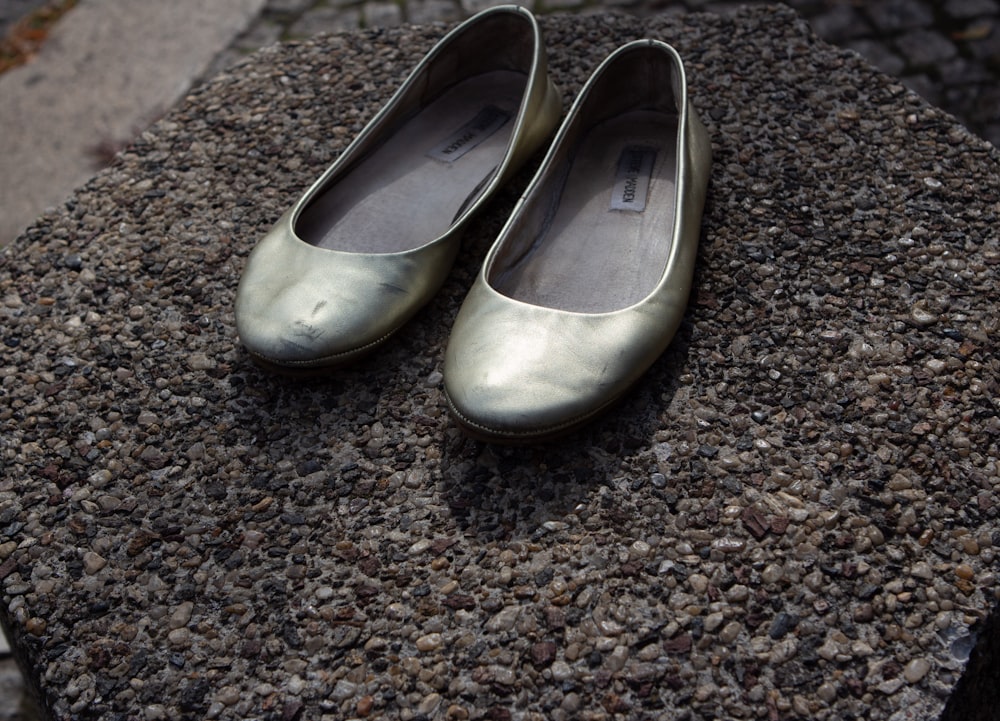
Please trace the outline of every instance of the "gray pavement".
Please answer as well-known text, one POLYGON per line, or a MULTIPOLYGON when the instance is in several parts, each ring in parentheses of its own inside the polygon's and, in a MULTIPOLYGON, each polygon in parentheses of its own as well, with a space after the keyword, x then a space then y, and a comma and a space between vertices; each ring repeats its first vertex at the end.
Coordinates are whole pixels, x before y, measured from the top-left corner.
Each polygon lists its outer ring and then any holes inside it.
POLYGON ((264 7, 264 0, 222 0, 210 3, 193 0, 175 0, 170 3, 150 3, 145 0, 83 0, 60 22, 33 61, 0 75, 0 128, 15 130, 0 135, 0 207, 0 243, 8 242, 47 207, 58 203, 93 174, 97 168, 170 107, 188 90, 193 79, 202 74, 220 49, 226 47, 264 7))
MULTIPOLYGON (((40 53, 29 64, 0 76, 0 230, 0 246, 8 242, 48 206, 58 204, 142 129, 166 111, 196 83, 228 67, 264 45, 328 32, 407 23, 454 22, 492 4, 483 0, 367 0, 329 3, 325 0, 174 0, 167 4, 135 0, 81 0, 56 28, 40 53)), ((794 0, 790 3, 824 40, 858 51, 875 65, 952 114, 980 136, 1000 146, 1000 3, 996 0, 877 0, 863 4, 846 0, 794 0)), ((530 0, 522 3, 539 13, 617 11, 646 16, 659 12, 728 11, 737 3, 657 0, 530 0)), ((28 721, 37 713, 26 696, 5 642, 0 638, 0 721, 28 721)), ((38 0, 0 0, 0 32, 6 32, 17 18, 41 5, 38 0)))

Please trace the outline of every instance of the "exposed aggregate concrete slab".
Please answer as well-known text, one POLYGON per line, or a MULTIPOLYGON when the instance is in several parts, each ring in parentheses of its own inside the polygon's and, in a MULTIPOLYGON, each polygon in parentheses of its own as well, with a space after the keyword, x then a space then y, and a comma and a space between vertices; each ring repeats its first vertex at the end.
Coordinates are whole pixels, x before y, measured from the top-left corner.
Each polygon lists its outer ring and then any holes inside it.
POLYGON ((0 479, 0 613, 52 719, 297 718, 653 718, 902 719, 934 717, 954 688, 980 622, 995 603, 1000 494, 997 358, 1000 162, 997 150, 853 55, 824 44, 787 8, 747 8, 730 17, 705 14, 641 19, 612 15, 542 19, 553 70, 568 99, 599 61, 624 41, 650 35, 673 42, 687 62, 691 95, 713 138, 715 161, 695 289, 686 321, 675 343, 621 407, 586 431, 558 445, 532 449, 495 448, 464 439, 446 418, 440 363, 450 325, 485 251, 530 175, 528 168, 471 229, 453 275, 437 299, 371 362, 320 381, 294 382, 259 371, 237 346, 231 308, 237 279, 252 244, 363 125, 444 29, 430 26, 353 32, 265 50, 198 90, 60 208, 38 220, 0 261, 2 475, 0 479))

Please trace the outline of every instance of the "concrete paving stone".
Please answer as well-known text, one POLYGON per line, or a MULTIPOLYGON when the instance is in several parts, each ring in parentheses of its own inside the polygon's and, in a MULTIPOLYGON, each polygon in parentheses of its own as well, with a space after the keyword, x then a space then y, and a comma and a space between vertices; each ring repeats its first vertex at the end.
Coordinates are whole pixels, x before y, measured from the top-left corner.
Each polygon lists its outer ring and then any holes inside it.
POLYGON ((933 12, 926 2, 919 0, 884 0, 880 2, 863 4, 865 9, 877 29, 884 33, 890 33, 932 26, 934 22, 933 12))
POLYGON ((896 37, 895 44, 903 57, 907 58, 911 65, 918 68, 931 67, 952 59, 958 54, 958 50, 954 43, 938 33, 923 29, 917 29, 896 37))
POLYGON ((407 21, 414 24, 426 24, 434 22, 457 22, 461 17, 461 9, 457 2, 450 0, 407 0, 405 7, 407 21))
POLYGON ((547 11, 559 11, 576 10, 582 8, 585 4, 585 0, 545 0, 544 5, 544 9, 547 11))
POLYGON ((971 19, 981 17, 996 17, 1000 10, 1000 4, 995 0, 950 0, 942 4, 943 11, 949 16, 956 19, 971 19))
POLYGON ((18 97, 18 102, 0 103, 0 128, 19 128, 19 133, 0 132, 0 174, 19 178, 17 183, 0 183, 0 246, 12 240, 43 208, 57 204, 92 175, 99 166, 94 156, 129 140, 183 96, 191 83, 211 62, 221 47, 226 47, 260 11, 264 0, 226 0, 209 4, 196 0, 176 0, 167 5, 143 0, 90 0, 71 11, 72 22, 59 23, 34 61, 0 75, 0 97, 18 97), (92 132, 81 134, 78 128, 89 128, 92 132))
POLYGON ((925 74, 908 75, 901 79, 902 84, 930 103, 932 104, 939 105, 942 99, 942 94, 939 83, 925 74))
POLYGON ((871 34, 871 25, 860 11, 852 5, 834 5, 827 10, 809 18, 810 24, 816 34, 830 42, 837 44, 860 37, 865 37, 871 34))
POLYGON ((0 37, 6 36, 9 31, 23 18, 43 7, 47 4, 47 0, 2 0, 0 3, 0 37))
POLYGON ((303 38, 310 37, 323 32, 338 32, 359 28, 362 20, 362 11, 361 6, 346 8, 341 8, 330 6, 324 6, 313 9, 306 15, 298 19, 289 29, 287 34, 288 38, 303 38))
POLYGON ((977 96, 975 105, 977 109, 971 119, 974 122, 983 123, 983 137, 995 146, 1000 147, 1000 119, 996 117, 995 109, 1000 107, 1000 88, 993 83, 982 88, 977 96))
POLYGON ((632 11, 635 9, 640 7, 642 3, 641 0, 605 0, 602 10, 607 11, 632 11))
POLYGON ((897 54, 886 47, 884 43, 869 39, 861 39, 846 44, 845 46, 857 52, 876 67, 890 75, 897 76, 902 73, 906 66, 905 61, 897 54))
POLYGON ((992 64, 995 66, 1000 66, 1000 20, 995 19, 990 21, 991 23, 990 32, 983 37, 975 39, 965 40, 965 46, 970 52, 971 56, 985 63, 992 64))
POLYGON ((364 3, 361 15, 364 27, 393 27, 402 24, 404 19, 401 7, 397 4, 393 2, 381 1, 373 1, 364 3))
POLYGON ((718 14, 725 15, 734 12, 739 8, 745 4, 745 3, 739 0, 717 0, 705 7, 705 11, 718 14))
POLYGON ((283 36, 285 29, 285 25, 272 19, 263 19, 255 23, 237 38, 233 45, 242 50, 254 51, 279 41, 283 36))
MULTIPOLYGON (((509 3, 504 0, 461 0, 461 6, 464 12, 469 15, 479 12, 488 8, 509 3)), ((516 4, 532 11, 536 9, 537 3, 533 0, 516 0, 511 4, 516 4)))
POLYGON ((978 89, 982 84, 991 82, 992 77, 980 63, 972 62, 965 58, 957 55, 938 64, 938 73, 941 83, 947 92, 956 87, 969 87, 978 89))
POLYGON ((708 9, 708 6, 712 4, 713 0, 686 0, 684 3, 685 6, 694 11, 704 11, 708 9))
POLYGON ((0 721, 39 721, 40 713, 36 704, 30 695, 26 691, 20 670, 13 658, 0 659, 0 721))
POLYGON ((267 0, 265 11, 266 13, 283 14, 298 16, 313 7, 317 4, 317 0, 267 0))

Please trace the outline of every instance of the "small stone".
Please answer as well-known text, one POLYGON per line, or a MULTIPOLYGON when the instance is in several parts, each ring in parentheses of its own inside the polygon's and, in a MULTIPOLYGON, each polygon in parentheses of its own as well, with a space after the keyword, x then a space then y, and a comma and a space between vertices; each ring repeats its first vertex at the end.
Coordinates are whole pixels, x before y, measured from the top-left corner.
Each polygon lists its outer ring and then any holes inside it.
POLYGON ((337 681, 331 693, 331 697, 338 701, 343 701, 353 697, 357 691, 357 685, 344 679, 342 679, 337 681))
POLYGON ((210 358, 204 353, 193 353, 188 359, 188 365, 191 370, 198 371, 204 371, 214 369, 217 365, 216 361, 210 358))
POLYGON ((908 662, 903 671, 903 676, 906 681, 911 684, 919 683, 927 674, 931 667, 931 663, 926 658, 916 658, 908 662))
POLYGON ((605 667, 613 673, 623 669, 629 657, 629 648, 624 645, 617 645, 605 659, 605 667))
POLYGON ((739 553, 745 549, 746 543, 745 539, 724 537, 712 541, 711 546, 713 549, 718 550, 725 554, 739 553))
POLYGON ((557 660, 552 665, 550 669, 553 680, 559 682, 563 682, 572 679, 574 674, 572 668, 565 661, 557 660))
POLYGON ((443 642, 442 634, 435 632, 423 636, 417 639, 416 644, 417 649, 422 652, 430 652, 440 648, 443 642))
POLYGON ((707 615, 704 620, 704 630, 709 633, 715 632, 724 622, 724 614, 720 612, 714 612, 707 615))
POLYGON ((742 627, 740 623, 736 621, 731 621, 722 628, 719 635, 720 640, 727 644, 733 643, 738 637, 742 631, 742 627))
POLYGON ((231 706, 237 703, 241 697, 241 693, 239 689, 233 686, 225 686, 220 689, 215 698, 220 703, 226 706, 231 706))
POLYGON ((911 318, 918 326, 926 327, 934 324, 938 321, 939 317, 922 305, 918 304, 911 307, 911 318))
POLYGON ((170 631, 167 637, 170 644, 179 647, 185 647, 190 645, 191 637, 190 631, 186 628, 178 628, 170 631))
POLYGON ((784 570, 782 564, 772 563, 765 567, 761 574, 761 579, 766 583, 776 583, 782 579, 784 575, 784 570))
POLYGON ((417 707, 418 713, 422 714, 428 717, 433 716, 440 705, 442 700, 441 694, 436 693, 431 693, 424 698, 417 707))
POLYGON ((797 653, 798 647, 798 641, 793 637, 781 641, 773 646, 770 655, 770 663, 776 665, 780 665, 792 659, 797 653))
POLYGON ((836 700, 837 696, 837 689, 831 682, 825 682, 819 686, 817 690, 817 694, 821 700, 828 704, 829 704, 836 700))
POLYGON ((187 625, 191 618, 194 605, 191 601, 187 601, 180 604, 172 613, 168 620, 168 628, 173 629, 181 628, 187 625))
POLYGON ((507 631, 513 629, 521 610, 521 606, 508 606, 500 611, 487 621, 486 626, 487 630, 493 633, 507 631))
POLYGON ((84 571, 89 575, 94 575, 103 569, 107 564, 107 560, 100 555, 91 551, 89 551, 83 554, 83 561, 84 571))
POLYGON ((958 565, 955 569, 955 575, 964 580, 972 580, 975 574, 973 568, 968 564, 962 564, 958 565))
POLYGON ((746 585, 740 584, 736 584, 729 589, 726 594, 727 599, 732 602, 742 602, 747 600, 750 594, 749 589, 746 585))
POLYGON ((493 682, 505 686, 514 686, 517 681, 517 677, 513 669, 506 667, 501 667, 494 670, 493 682))
POLYGON ((549 666, 555 660, 557 652, 557 648, 555 643, 551 641, 546 641, 533 644, 530 650, 530 655, 532 663, 536 668, 543 668, 549 666))
POLYGON ((687 579, 692 589, 695 593, 702 594, 707 591, 709 584, 709 580, 707 576, 700 574, 692 574, 687 579))
POLYGON ((897 692, 905 683, 903 679, 896 678, 894 679, 884 681, 877 686, 877 690, 886 695, 891 695, 897 692))
POLYGON ((792 614, 781 612, 776 615, 770 627, 769 632, 770 638, 777 640, 783 638, 790 631, 795 628, 799 621, 798 617, 792 614))

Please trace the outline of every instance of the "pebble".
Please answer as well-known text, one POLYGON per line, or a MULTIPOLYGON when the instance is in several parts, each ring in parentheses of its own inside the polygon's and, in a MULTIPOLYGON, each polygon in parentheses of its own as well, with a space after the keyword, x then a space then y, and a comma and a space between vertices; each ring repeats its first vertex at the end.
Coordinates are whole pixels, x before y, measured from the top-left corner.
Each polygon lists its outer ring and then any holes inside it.
POLYGON ((732 621, 723 626, 719 634, 719 637, 722 642, 726 644, 730 644, 736 641, 743 629, 741 624, 736 621, 732 621))
MULTIPOLYGON (((330 694, 332 698, 338 701, 344 701, 352 698, 356 695, 358 687, 355 683, 343 679, 339 679, 335 684, 330 694)), ((364 700, 362 699, 359 704, 364 700)))
POLYGON ((443 640, 441 633, 431 633, 417 638, 416 645, 417 649, 422 652, 429 652, 434 651, 441 647, 443 640))
POLYGON ((919 683, 927 675, 931 668, 931 662, 924 658, 916 658, 908 662, 904 668, 903 672, 903 676, 907 683, 914 684, 919 683))
POLYGON ((83 564, 84 570, 87 574, 92 575, 97 574, 107 566, 107 560, 101 555, 91 551, 89 551, 83 554, 83 564))

